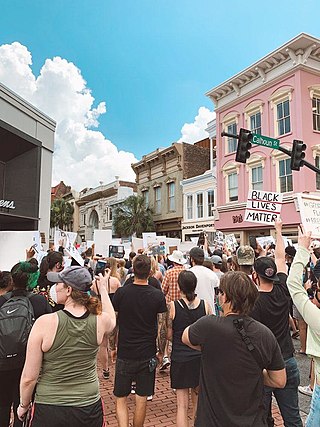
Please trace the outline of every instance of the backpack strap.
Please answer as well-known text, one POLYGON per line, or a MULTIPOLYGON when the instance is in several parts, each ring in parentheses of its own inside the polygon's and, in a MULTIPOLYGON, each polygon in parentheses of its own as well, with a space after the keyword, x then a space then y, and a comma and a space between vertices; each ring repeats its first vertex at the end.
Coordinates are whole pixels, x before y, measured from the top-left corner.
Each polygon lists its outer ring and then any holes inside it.
POLYGON ((251 354, 255 360, 258 366, 263 370, 264 366, 262 359, 260 355, 257 351, 253 344, 248 336, 244 327, 244 322, 242 318, 238 319, 233 320, 233 323, 246 346, 248 350, 251 354))

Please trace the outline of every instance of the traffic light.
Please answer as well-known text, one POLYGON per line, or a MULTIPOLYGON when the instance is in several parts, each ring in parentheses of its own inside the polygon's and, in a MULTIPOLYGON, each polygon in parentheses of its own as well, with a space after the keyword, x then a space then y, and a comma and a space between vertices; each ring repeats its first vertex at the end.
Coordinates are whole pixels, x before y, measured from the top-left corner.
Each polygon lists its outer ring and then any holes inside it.
POLYGON ((247 159, 251 156, 249 151, 252 145, 251 142, 252 138, 252 134, 249 130, 241 128, 240 131, 235 161, 242 163, 246 163, 247 159))
POLYGON ((305 152, 306 148, 306 144, 303 143, 303 141, 297 140, 293 140, 293 144, 291 156, 291 161, 290 165, 292 170, 299 171, 300 169, 304 164, 305 152))

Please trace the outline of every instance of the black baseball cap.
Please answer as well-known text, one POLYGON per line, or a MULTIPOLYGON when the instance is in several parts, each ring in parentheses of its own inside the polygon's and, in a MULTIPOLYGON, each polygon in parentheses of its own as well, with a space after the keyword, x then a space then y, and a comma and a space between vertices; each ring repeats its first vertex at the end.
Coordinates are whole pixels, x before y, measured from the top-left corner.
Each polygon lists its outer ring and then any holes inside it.
POLYGON ((261 277, 271 281, 279 281, 279 277, 277 274, 277 268, 275 262, 271 257, 261 256, 256 259, 254 263, 254 269, 257 274, 261 277))
POLYGON ((203 261, 204 259, 204 252, 202 248, 198 247, 193 247, 190 251, 189 253, 190 257, 196 260, 203 261))

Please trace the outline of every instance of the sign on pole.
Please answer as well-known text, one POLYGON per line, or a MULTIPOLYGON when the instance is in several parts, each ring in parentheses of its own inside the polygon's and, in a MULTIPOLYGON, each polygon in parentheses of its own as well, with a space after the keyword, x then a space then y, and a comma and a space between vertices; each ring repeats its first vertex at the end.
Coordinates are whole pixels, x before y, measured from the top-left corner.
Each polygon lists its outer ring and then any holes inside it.
POLYGON ((252 133, 252 138, 251 142, 254 144, 255 144, 267 147, 273 149, 279 149, 280 144, 280 140, 266 136, 260 135, 261 134, 252 133))
POLYGON ((275 224, 276 219, 280 217, 283 195, 282 193, 269 192, 263 191, 253 190, 249 190, 247 204, 246 208, 244 221, 260 223, 267 224, 275 224))
POLYGON ((304 227, 306 232, 311 232, 311 236, 314 238, 320 238, 320 197, 316 196, 308 195, 300 193, 297 196, 300 212, 301 221, 304 227))

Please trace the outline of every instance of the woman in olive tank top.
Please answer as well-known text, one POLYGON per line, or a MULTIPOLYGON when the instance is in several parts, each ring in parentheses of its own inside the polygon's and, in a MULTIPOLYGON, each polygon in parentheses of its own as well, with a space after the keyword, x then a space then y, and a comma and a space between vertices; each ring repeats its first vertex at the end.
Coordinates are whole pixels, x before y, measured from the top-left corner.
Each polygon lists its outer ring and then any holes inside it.
POLYGON ((18 416, 22 421, 30 408, 33 393, 36 386, 34 403, 31 409, 31 427, 100 427, 104 426, 102 405, 99 388, 96 365, 97 352, 105 334, 111 333, 115 326, 115 314, 106 289, 109 273, 104 277, 100 274, 96 281, 96 285, 101 295, 101 301, 97 298, 90 296, 91 276, 87 269, 79 266, 72 266, 59 273, 48 273, 47 279, 57 284, 50 289, 52 299, 57 303, 64 305, 64 309, 52 314, 44 315, 35 322, 29 337, 26 360, 21 379, 20 390, 20 405, 18 409, 18 416))

